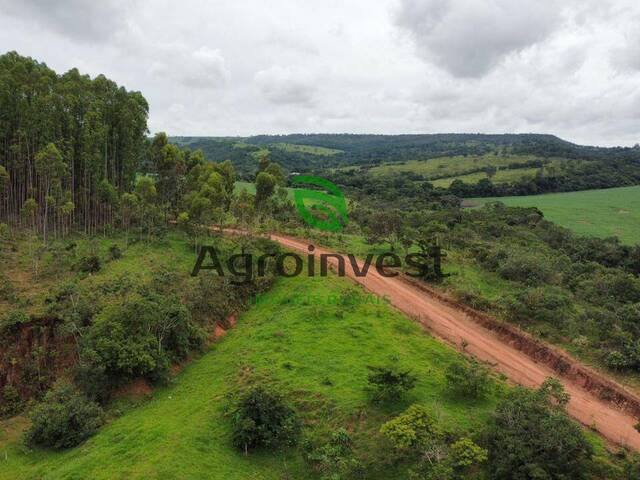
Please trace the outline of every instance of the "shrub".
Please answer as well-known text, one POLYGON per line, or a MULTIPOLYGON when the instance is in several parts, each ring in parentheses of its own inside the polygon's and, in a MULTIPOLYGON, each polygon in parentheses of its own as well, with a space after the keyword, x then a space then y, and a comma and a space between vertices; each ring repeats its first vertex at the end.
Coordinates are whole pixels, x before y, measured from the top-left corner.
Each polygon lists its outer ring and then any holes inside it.
POLYGON ((413 450, 422 448, 433 442, 441 433, 432 416, 425 408, 419 405, 412 405, 402 414, 385 423, 380 429, 380 433, 391 441, 394 447, 398 450, 413 450))
POLYGON ((386 367, 368 366, 370 373, 368 376, 368 389, 371 393, 374 402, 398 401, 404 394, 414 388, 417 382, 417 377, 408 370, 402 370, 395 366, 386 367))
POLYGON ((24 405, 17 389, 12 385, 6 384, 0 395, 0 418, 9 417, 19 414, 24 405))
POLYGON ((76 446, 94 434, 104 421, 103 411, 98 405, 88 400, 70 384, 58 384, 46 394, 42 402, 34 408, 31 414, 32 425, 26 433, 26 441, 28 445, 62 449, 76 446))
POLYGON ((115 244, 114 244, 109 247, 109 256, 111 260, 116 260, 121 258, 122 254, 121 250, 119 246, 115 244))
POLYGON ((79 271, 86 273, 95 273, 101 270, 101 262, 98 256, 94 255, 87 255, 89 256, 82 257, 79 262, 77 267, 79 271))
POLYGON ((261 387, 256 387, 241 396, 232 413, 232 420, 233 442, 234 447, 245 452, 259 448, 276 448, 282 446, 291 446, 296 443, 299 430, 299 424, 294 411, 286 405, 281 396, 273 392, 268 391, 261 387))
POLYGON ((484 462, 488 459, 488 452, 479 446, 469 438, 462 438, 450 445, 450 458, 452 467, 458 471, 462 471, 484 462))
POLYGON ((13 285, 9 279, 4 274, 0 272, 0 301, 7 301, 12 303, 16 301, 15 289, 14 289, 13 285))
POLYGON ((525 322, 533 320, 544 322, 557 326, 562 325, 567 317, 573 313, 573 307, 571 298, 558 287, 546 287, 530 288, 518 293, 513 297, 503 298, 502 303, 511 319, 518 321, 525 322))
POLYGON ((554 269, 549 259, 541 255, 530 252, 509 252, 505 259, 498 265, 497 271, 503 278, 521 282, 530 285, 540 285, 549 282, 553 276, 554 269))
MULTIPOLYGON (((203 345, 205 336, 202 330, 194 324, 188 311, 176 297, 155 295, 150 293, 145 296, 133 294, 126 298, 124 303, 106 306, 96 317, 83 338, 82 353, 85 357, 90 353, 93 365, 104 368, 104 377, 114 384, 116 380, 125 381, 138 377, 145 377, 152 381, 165 379, 171 361, 185 358, 189 352, 198 349, 203 345)), ((96 378, 86 380, 90 383, 97 379, 96 378)))
POLYGON ((362 471, 362 464, 353 456, 352 440, 348 433, 345 429, 341 428, 332 434, 330 440, 321 447, 308 451, 307 458, 321 474, 321 480, 341 480, 351 478, 362 471))
POLYGON ((518 388, 499 404, 488 432, 489 462, 492 478, 498 480, 523 480, 543 478, 548 479, 584 479, 585 463, 592 455, 592 447, 585 438, 579 426, 570 420, 566 414, 564 407, 568 399, 559 382, 546 382, 541 388, 535 391, 518 388))
POLYGON ((455 393, 459 395, 474 398, 481 398, 485 396, 489 390, 490 384, 490 378, 488 369, 474 361, 470 363, 454 363, 450 364, 446 371, 445 376, 448 388, 455 393))
POLYGON ((4 316, 0 321, 0 335, 5 334, 13 334, 19 330, 21 325, 29 322, 30 318, 26 313, 21 310, 13 310, 4 316))

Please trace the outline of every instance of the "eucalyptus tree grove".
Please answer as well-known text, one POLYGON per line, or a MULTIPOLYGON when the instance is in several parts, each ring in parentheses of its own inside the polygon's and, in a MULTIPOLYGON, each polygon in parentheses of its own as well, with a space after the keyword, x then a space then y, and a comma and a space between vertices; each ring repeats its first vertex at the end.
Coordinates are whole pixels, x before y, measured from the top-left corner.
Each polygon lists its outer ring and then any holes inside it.
POLYGON ((74 69, 60 75, 41 63, 13 52, 0 56, 0 222, 37 229, 43 236, 66 232, 72 225, 91 233, 115 221, 122 193, 132 191, 138 165, 145 153, 145 136, 147 132, 148 105, 141 93, 128 91, 102 75, 92 79, 74 69))

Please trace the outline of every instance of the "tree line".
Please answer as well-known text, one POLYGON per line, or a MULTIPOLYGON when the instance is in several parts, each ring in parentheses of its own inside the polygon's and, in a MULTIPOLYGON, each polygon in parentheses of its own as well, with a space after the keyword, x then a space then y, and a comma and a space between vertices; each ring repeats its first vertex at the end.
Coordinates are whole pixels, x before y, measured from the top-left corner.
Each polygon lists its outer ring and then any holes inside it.
POLYGON ((112 222, 120 195, 133 189, 138 163, 144 155, 147 129, 148 105, 141 93, 127 90, 101 74, 93 79, 74 68, 61 75, 34 59, 11 52, 0 56, 0 221, 13 225, 31 227, 46 237, 66 232, 74 225, 92 234, 106 224, 112 222))

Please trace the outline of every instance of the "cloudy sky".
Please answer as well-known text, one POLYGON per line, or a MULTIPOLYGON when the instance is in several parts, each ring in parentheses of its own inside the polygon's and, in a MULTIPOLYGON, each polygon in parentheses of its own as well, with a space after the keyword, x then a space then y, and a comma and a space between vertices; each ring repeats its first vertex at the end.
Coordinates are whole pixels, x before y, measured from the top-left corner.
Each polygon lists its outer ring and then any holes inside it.
POLYGON ((74 66, 93 76, 102 73, 130 89, 141 90, 151 104, 149 129, 176 135, 236 135, 307 132, 410 133, 462 132, 549 132, 578 143, 606 145, 630 145, 640 142, 640 3, 636 0, 212 0, 98 0, 0 0, 0 52, 14 50, 44 62, 61 73, 74 66))

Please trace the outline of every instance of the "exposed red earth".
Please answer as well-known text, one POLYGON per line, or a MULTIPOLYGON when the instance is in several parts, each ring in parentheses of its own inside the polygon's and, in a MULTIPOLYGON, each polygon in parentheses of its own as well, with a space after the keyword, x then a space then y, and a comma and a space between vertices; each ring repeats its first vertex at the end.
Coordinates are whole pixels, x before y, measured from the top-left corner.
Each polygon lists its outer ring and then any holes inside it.
MULTIPOLYGON (((380 275, 374 268, 370 268, 366 277, 357 277, 347 260, 345 274, 374 294, 387 296, 393 306, 419 323, 439 338, 481 361, 487 362, 513 382, 528 387, 538 387, 547 377, 557 377, 571 396, 568 408, 569 414, 582 424, 596 430, 610 442, 640 451, 640 434, 634 427, 640 414, 640 397, 575 360, 566 353, 532 338, 512 326, 497 327, 502 324, 468 308, 456 305, 435 292, 410 282, 401 276, 391 278, 380 275)), ((308 242, 279 234, 269 234, 270 238, 291 250, 308 253, 308 242)), ((337 253, 316 246, 314 253, 318 256, 324 253, 337 253)), ((335 266, 338 260, 329 256, 328 261, 335 266)))

